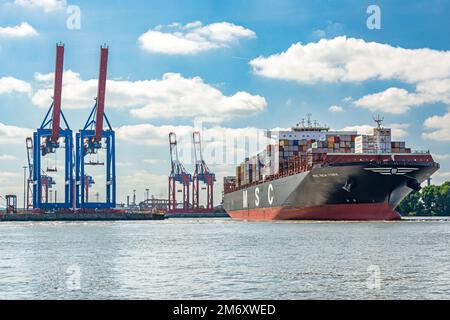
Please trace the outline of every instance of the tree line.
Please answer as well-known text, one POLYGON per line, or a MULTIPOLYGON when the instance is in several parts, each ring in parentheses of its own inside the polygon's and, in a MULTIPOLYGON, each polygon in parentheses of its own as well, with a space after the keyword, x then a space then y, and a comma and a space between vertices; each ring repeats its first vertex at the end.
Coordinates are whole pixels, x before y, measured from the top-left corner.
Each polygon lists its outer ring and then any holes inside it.
POLYGON ((417 215, 422 216, 446 216, 450 215, 450 180, 440 185, 432 185, 423 187, 421 191, 413 191, 404 199, 396 209, 401 215, 408 215, 413 216, 417 215))

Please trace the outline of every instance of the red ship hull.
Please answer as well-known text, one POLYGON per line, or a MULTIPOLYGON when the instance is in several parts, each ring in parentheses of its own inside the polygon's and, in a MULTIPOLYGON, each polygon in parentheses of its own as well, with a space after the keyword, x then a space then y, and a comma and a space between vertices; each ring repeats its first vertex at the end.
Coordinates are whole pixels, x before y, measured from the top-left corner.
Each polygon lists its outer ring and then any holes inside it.
POLYGON ((327 205, 308 207, 295 208, 283 207, 261 208, 245 210, 228 211, 228 213, 233 219, 248 220, 335 220, 371 221, 376 220, 398 220, 402 217, 387 204, 334 204, 332 205, 327 205))

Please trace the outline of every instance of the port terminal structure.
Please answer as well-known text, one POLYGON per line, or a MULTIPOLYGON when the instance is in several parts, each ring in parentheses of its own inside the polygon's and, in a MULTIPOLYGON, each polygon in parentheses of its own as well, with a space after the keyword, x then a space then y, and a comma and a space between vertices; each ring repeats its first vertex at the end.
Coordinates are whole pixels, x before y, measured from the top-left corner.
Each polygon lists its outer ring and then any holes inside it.
POLYGON ((169 203, 168 208, 168 212, 189 212, 192 208, 190 204, 189 197, 190 185, 192 181, 192 175, 187 172, 183 164, 179 159, 178 155, 176 134, 170 131, 169 136, 170 159, 171 161, 171 170, 170 174, 168 178, 168 197, 169 203), (183 199, 181 205, 182 206, 178 205, 176 196, 177 192, 182 193, 182 197, 183 199), (182 189, 177 189, 177 184, 181 184, 182 189))
MULTIPOLYGON (((63 104, 64 44, 60 43, 56 45, 56 56, 52 102, 39 128, 35 130, 32 137, 26 137, 26 147, 28 166, 24 168, 24 209, 20 214, 50 213, 57 215, 51 219, 60 219, 60 214, 67 214, 66 219, 78 219, 77 214, 100 213, 99 219, 104 219, 103 214, 135 213, 136 210, 116 204, 116 192, 115 133, 105 112, 105 103, 108 57, 108 47, 104 46, 100 47, 100 63, 97 93, 94 105, 82 129, 74 134, 63 111, 63 104), (89 166, 105 166, 105 178, 105 200, 99 201, 98 191, 93 198, 89 191, 93 185, 99 183, 98 177, 90 174, 89 166), (57 162, 57 152, 63 154, 63 164, 57 162), (57 189, 64 194, 57 199, 57 189), (104 160, 100 160, 99 153, 104 154, 104 160)), ((142 214, 183 213, 207 214, 214 213, 213 198, 215 175, 208 167, 203 158, 200 132, 192 132, 192 142, 195 158, 195 167, 193 175, 188 172, 178 157, 176 133, 170 132, 169 137, 171 160, 171 173, 169 177, 169 199, 148 199, 139 210, 142 214), (203 189, 206 193, 205 205, 200 205, 200 195, 203 189), (183 202, 177 202, 177 193, 183 193, 183 202), (177 184, 181 184, 183 189, 177 190, 177 184)), ((17 197, 8 197, 8 212, 17 212, 17 197)))
POLYGON ((108 49, 105 45, 100 48, 100 66, 96 102, 83 128, 76 135, 76 146, 74 146, 73 133, 62 110, 62 99, 64 60, 64 45, 60 43, 56 47, 56 60, 54 86, 53 101, 41 125, 33 134, 33 138, 29 137, 26 140, 26 145, 28 165, 28 185, 26 192, 26 211, 31 210, 36 213, 53 212, 72 212, 81 210, 110 211, 116 207, 116 181, 115 158, 115 133, 104 111, 107 75, 108 49), (86 167, 90 165, 101 165, 106 167, 106 198, 104 202, 94 201, 89 200, 89 189, 95 182, 92 176, 88 175, 86 167), (56 153, 59 148, 64 148, 64 194, 61 201, 57 203, 56 190, 53 192, 54 200, 52 198, 52 189, 57 183, 52 175, 60 170, 56 162, 56 153), (98 151, 104 149, 106 159, 105 163, 98 161, 98 151), (55 153, 55 165, 49 165, 49 157, 55 153), (86 161, 86 155, 97 157, 97 161, 86 161), (47 168, 43 166, 43 157, 47 157, 47 168), (103 128, 104 120, 107 126, 103 128))
POLYGON ((59 43, 56 47, 56 60, 53 101, 41 125, 33 135, 33 141, 32 148, 29 144, 29 140, 27 140, 27 152, 33 151, 32 163, 28 153, 29 162, 29 166, 32 170, 33 209, 46 211, 51 210, 68 209, 73 208, 73 158, 72 154, 73 150, 73 137, 72 132, 64 115, 61 109, 64 51, 64 45, 59 43), (61 202, 49 201, 48 194, 55 183, 50 173, 57 172, 58 168, 56 166, 52 167, 47 166, 44 172, 42 162, 42 158, 56 153, 59 148, 64 148, 64 196, 61 202), (61 127, 61 117, 63 121, 64 127, 61 127))
POLYGON ((171 171, 168 180, 168 214, 175 214, 198 213, 214 213, 213 199, 214 183, 216 180, 215 175, 208 167, 203 158, 201 138, 199 130, 192 133, 192 143, 194 154, 195 166, 193 175, 187 172, 178 155, 176 133, 173 132, 169 133, 169 143, 171 162, 171 171), (200 190, 206 190, 206 206, 200 206, 200 190), (182 193, 182 201, 177 203, 177 193, 182 193), (190 202, 190 189, 192 185, 192 202, 190 202), (200 189, 200 182, 204 185, 200 189), (182 189, 177 189, 178 185, 182 189))
POLYGON ((96 101, 84 126, 76 135, 76 207, 82 209, 112 209, 116 207, 116 182, 115 159, 115 133, 104 111, 105 107, 105 100, 108 56, 108 47, 100 47, 100 66, 98 82, 98 89, 96 101), (104 202, 92 201, 89 198, 89 189, 95 182, 92 176, 88 175, 86 170, 87 166, 106 166, 106 197, 104 202), (99 150, 104 149, 106 157, 106 163, 99 161, 99 150), (88 162, 85 160, 88 155, 96 157, 93 162, 91 157, 88 162), (107 129, 103 127, 104 120, 107 125, 107 129))
POLYGON ((203 158, 202 149, 201 136, 199 131, 195 131, 192 135, 192 140, 194 152, 195 162, 195 168, 193 176, 192 186, 193 194, 193 203, 192 201, 193 210, 197 212, 203 211, 207 212, 211 212, 214 210, 213 201, 213 194, 214 182, 216 181, 215 174, 211 172, 203 158), (206 206, 203 208, 200 207, 199 200, 200 190, 200 186, 199 182, 203 182, 206 186, 201 188, 206 191, 206 206))

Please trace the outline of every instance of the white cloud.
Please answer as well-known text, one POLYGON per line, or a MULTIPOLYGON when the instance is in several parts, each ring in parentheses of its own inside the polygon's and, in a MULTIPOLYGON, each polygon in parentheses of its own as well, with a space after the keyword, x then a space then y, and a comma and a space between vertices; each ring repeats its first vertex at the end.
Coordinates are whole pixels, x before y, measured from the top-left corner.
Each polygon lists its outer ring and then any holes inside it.
MULTIPOLYGON (((122 197, 124 202, 126 198, 126 195, 130 195, 130 203, 132 200, 133 190, 137 190, 137 202, 142 200, 142 193, 146 188, 150 188, 150 194, 158 198, 167 198, 167 180, 168 174, 156 174, 142 169, 140 170, 136 170, 128 174, 122 176, 118 176, 118 192, 122 197)), ((167 168, 169 168, 169 164, 167 164, 167 168)))
POLYGON ((328 38, 333 37, 337 35, 342 33, 343 29, 343 25, 341 23, 330 21, 328 21, 323 29, 318 29, 312 32, 313 37, 320 39, 328 37, 328 38))
POLYGON ((450 171, 442 171, 438 170, 437 172, 433 174, 432 179, 433 184, 435 184, 439 185, 445 182, 446 181, 450 181, 450 171))
POLYGON ((32 90, 32 88, 30 84, 24 81, 11 77, 4 77, 0 78, 0 95, 3 94, 7 94, 16 92, 18 93, 22 93, 31 94, 32 90))
MULTIPOLYGON (((154 80, 126 81, 108 80, 106 102, 108 107, 123 108, 130 108, 131 115, 143 119, 180 117, 201 119, 204 121, 219 122, 239 116, 247 116, 254 115, 264 110, 267 105, 266 100, 260 96, 241 91, 229 96, 224 95, 220 90, 204 82, 200 77, 186 78, 177 73, 165 73, 161 79, 154 80)), ((69 70, 64 72, 63 81, 63 107, 70 109, 87 108, 92 106, 97 88, 97 79, 83 80, 78 73, 69 70)), ((32 97, 33 104, 44 108, 50 105, 53 92, 53 73, 47 74, 36 74, 35 78, 42 83, 42 87, 32 97)))
POLYGON ((116 135, 118 140, 126 141, 132 143, 138 143, 147 146, 153 146, 168 145, 168 134, 171 132, 176 132, 178 136, 188 136, 193 132, 193 127, 189 126, 179 126, 167 125, 157 126, 150 124, 140 124, 136 125, 127 125, 120 127, 116 128, 116 135))
POLYGON ((409 110, 413 106, 417 106, 423 104, 424 102, 423 98, 414 94, 409 93, 408 91, 402 88, 396 88, 392 87, 382 92, 373 94, 367 95, 354 102, 358 106, 366 108, 372 111, 378 111, 387 112, 395 114, 400 114, 404 113, 409 110))
POLYGON ((344 109, 342 107, 335 105, 331 105, 333 106, 330 106, 328 110, 333 113, 339 113, 344 112, 344 109))
POLYGON ((149 30, 138 38, 138 43, 143 50, 153 53, 174 54, 192 54, 217 48, 226 47, 242 38, 254 38, 256 35, 252 30, 227 22, 214 23, 203 26, 200 20, 183 25, 177 23, 173 23, 166 27, 160 25, 154 28, 149 30), (169 29, 165 31, 161 30, 169 29))
POLYGON ((318 29, 314 31, 313 34, 316 37, 320 39, 326 37, 326 33, 325 31, 321 29, 318 29))
POLYGON ((8 38, 16 38, 33 37, 38 36, 38 32, 30 25, 26 22, 22 22, 21 24, 13 27, 0 27, 0 39, 1 37, 8 38))
POLYGON ((337 130, 342 131, 355 131, 359 134, 365 135, 369 135, 373 133, 373 126, 371 125, 367 125, 367 124, 365 125, 361 125, 347 126, 337 130))
POLYGON ((433 158, 436 160, 445 160, 450 159, 450 154, 433 154, 433 158))
POLYGON ((12 179, 14 179, 22 177, 22 174, 16 172, 0 171, 0 183, 4 184, 5 183, 9 185, 10 185, 12 179))
POLYGON ((447 78, 450 73, 450 51, 441 51, 429 49, 407 49, 374 42, 367 42, 361 39, 349 38, 342 36, 332 39, 323 39, 317 42, 304 45, 300 43, 293 44, 289 49, 284 52, 266 57, 259 57, 249 62, 255 73, 264 77, 295 81, 299 83, 334 82, 357 82, 375 79, 384 80, 398 80, 408 83, 416 83, 429 80, 447 78))
POLYGON ((16 157, 12 155, 4 154, 5 155, 0 155, 0 160, 3 161, 10 161, 18 159, 16 157))
POLYGON ((23 128, 15 126, 10 125, 6 125, 0 122, 0 144, 25 144, 25 138, 32 135, 32 130, 27 128, 23 128))
MULTIPOLYGON (((392 135, 392 139, 395 140, 399 140, 404 138, 408 135, 408 131, 406 130, 409 126, 409 124, 397 124, 393 123, 395 124, 388 124, 384 125, 384 127, 391 128, 392 135)), ((373 132, 374 126, 372 125, 365 124, 363 125, 348 126, 341 129, 339 130, 348 131, 357 131, 359 135, 360 134, 365 135, 369 135, 373 134, 373 132)))
POLYGON ((425 120, 424 125, 427 129, 432 130, 431 132, 426 132, 422 133, 422 138, 427 140, 444 141, 450 141, 450 111, 442 116, 433 116, 425 120))
POLYGON ((14 3, 19 6, 30 9, 36 9, 34 8, 42 9, 46 12, 49 12, 59 10, 64 8, 68 5, 67 4, 66 0, 15 0, 14 3))
POLYGON ((260 57, 253 59, 250 63, 254 73, 263 77, 294 81, 300 83, 335 82, 358 82, 372 80, 397 80, 416 87, 416 92, 410 92, 402 88, 392 87, 378 93, 367 95, 355 101, 355 105, 374 111, 380 111, 395 114, 402 114, 409 111, 411 107, 441 102, 450 104, 450 51, 442 51, 425 48, 419 49, 407 49, 374 42, 369 42, 359 39, 343 37, 337 37, 333 39, 323 39, 317 42, 304 45, 297 43, 284 52, 266 57, 260 57))
POLYGON ((157 159, 145 159, 142 161, 146 164, 148 164, 153 165, 161 162, 163 160, 157 159))
MULTIPOLYGON (((7 194, 14 194, 18 196, 18 207, 23 207, 23 170, 20 165, 16 172, 8 171, 0 171, 0 195, 4 196, 7 194)), ((0 208, 5 206, 5 201, 0 196, 0 208)))
MULTIPOLYGON (((0 171, 0 195, 4 196, 6 194, 16 194, 19 198, 22 194, 23 178, 23 170, 18 168, 17 172, 5 171, 0 171)), ((0 197, 0 203, 2 204, 5 202, 0 197)), ((18 203, 21 203, 20 199, 18 199, 18 203)), ((23 197, 22 200, 23 202, 23 197)))
POLYGON ((347 102, 349 102, 353 100, 354 99, 350 96, 348 96, 344 98, 343 97, 342 101, 347 102))
POLYGON ((116 164, 118 167, 127 167, 132 165, 132 163, 131 162, 127 162, 117 161, 116 164))
POLYGON ((355 105, 366 108, 374 112, 379 111, 395 114, 402 114, 410 110, 410 108, 427 104, 431 104, 440 102, 450 104, 450 79, 439 79, 437 80, 431 80, 423 82, 417 84, 416 88, 416 92, 411 93, 404 89, 392 87, 382 92, 377 93, 365 96, 355 101, 355 105))
POLYGON ((408 136, 408 134, 409 134, 407 130, 410 126, 409 124, 402 124, 392 123, 394 124, 389 124, 385 126, 392 128, 392 136, 395 141, 395 139, 399 140, 404 138, 408 136))

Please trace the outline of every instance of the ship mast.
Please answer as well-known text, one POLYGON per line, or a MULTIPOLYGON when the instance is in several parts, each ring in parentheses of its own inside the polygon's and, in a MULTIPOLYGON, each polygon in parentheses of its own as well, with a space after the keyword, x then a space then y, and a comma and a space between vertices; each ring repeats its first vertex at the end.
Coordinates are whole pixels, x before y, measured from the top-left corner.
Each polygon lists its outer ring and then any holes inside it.
POLYGON ((380 128, 378 129, 382 128, 382 125, 381 125, 384 120, 384 117, 380 117, 380 115, 377 115, 376 119, 374 116, 373 119, 377 124, 377 128, 380 128))

